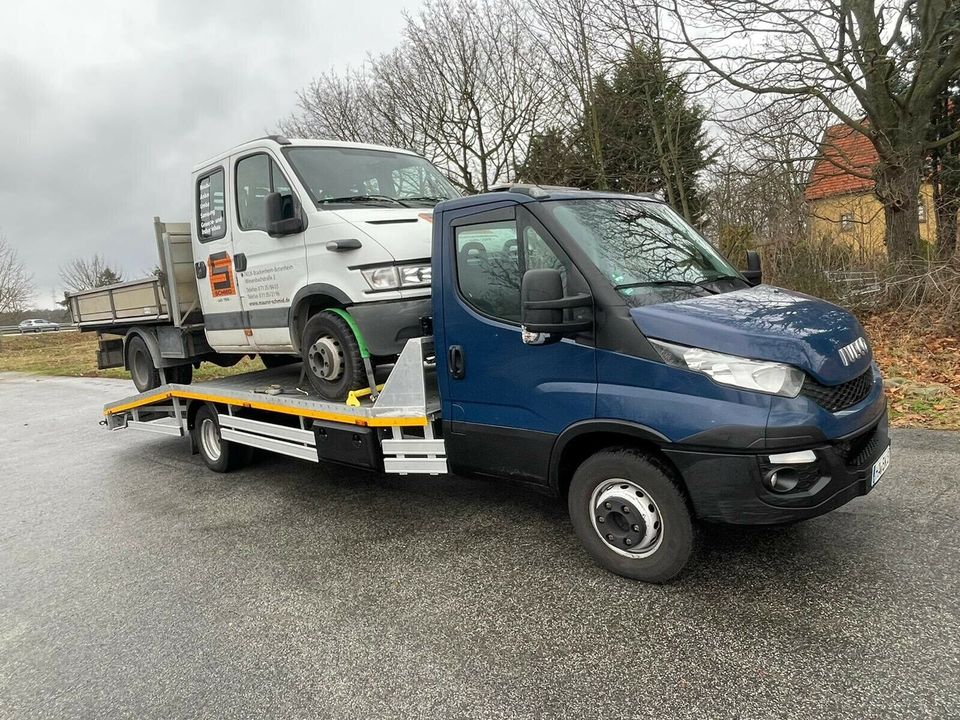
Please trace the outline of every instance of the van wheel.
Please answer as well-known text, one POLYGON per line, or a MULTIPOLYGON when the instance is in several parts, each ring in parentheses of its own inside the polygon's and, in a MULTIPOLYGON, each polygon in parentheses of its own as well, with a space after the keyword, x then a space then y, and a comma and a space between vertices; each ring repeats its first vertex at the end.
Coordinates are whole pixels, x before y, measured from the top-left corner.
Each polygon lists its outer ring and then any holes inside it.
POLYGON ((585 549, 602 566, 621 576, 653 583, 663 583, 675 577, 685 566, 692 552, 694 541, 694 524, 684 496, 667 467, 655 457, 633 449, 603 450, 584 461, 574 474, 569 490, 568 505, 573 526, 585 549))
POLYGON ((341 317, 332 313, 320 312, 309 319, 304 329, 301 342, 303 364, 311 386, 323 398, 333 401, 344 401, 350 392, 366 386, 365 372, 358 342, 349 324, 341 317))
POLYGON ((222 439, 218 417, 218 413, 215 407, 210 405, 205 405, 198 410, 195 417, 193 431, 193 442, 208 468, 216 472, 223 473, 238 469, 248 464, 252 458, 254 448, 222 439))
POLYGON ((134 383, 139 392, 145 392, 160 387, 160 377, 158 369, 154 365, 153 358, 144 340, 138 335, 134 335, 127 344, 127 365, 134 383))

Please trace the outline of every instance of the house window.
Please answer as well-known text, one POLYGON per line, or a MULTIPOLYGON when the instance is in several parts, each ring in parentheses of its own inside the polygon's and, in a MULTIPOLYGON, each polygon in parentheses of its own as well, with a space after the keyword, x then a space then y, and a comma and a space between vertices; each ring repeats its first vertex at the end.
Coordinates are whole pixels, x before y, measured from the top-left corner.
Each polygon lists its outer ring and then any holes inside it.
POLYGON ((923 197, 921 196, 918 201, 918 221, 921 223, 926 223, 927 219, 926 207, 924 201, 923 197))
POLYGON ((844 213, 840 215, 840 227, 841 231, 845 232, 849 232, 853 230, 854 226, 854 217, 853 213, 844 213))

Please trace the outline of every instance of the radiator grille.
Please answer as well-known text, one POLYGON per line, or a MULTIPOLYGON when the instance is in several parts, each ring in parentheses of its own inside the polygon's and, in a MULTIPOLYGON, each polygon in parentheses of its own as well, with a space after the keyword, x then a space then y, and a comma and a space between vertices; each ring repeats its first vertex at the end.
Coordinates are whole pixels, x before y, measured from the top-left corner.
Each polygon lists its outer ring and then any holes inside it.
POLYGON ((854 405, 863 400, 869 393, 873 384, 872 368, 868 368, 865 372, 853 380, 833 386, 826 386, 819 383, 810 376, 806 377, 800 393, 812 399, 830 412, 838 412, 854 405))

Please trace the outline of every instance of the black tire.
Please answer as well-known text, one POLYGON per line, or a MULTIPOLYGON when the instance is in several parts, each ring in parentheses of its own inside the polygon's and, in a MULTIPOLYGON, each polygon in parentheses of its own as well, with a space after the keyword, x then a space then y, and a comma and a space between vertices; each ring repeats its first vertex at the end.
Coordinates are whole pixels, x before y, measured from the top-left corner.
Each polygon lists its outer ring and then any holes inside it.
POLYGON ((189 364, 176 366, 164 368, 164 372, 168 383, 172 383, 184 385, 188 385, 192 383, 193 366, 189 364))
POLYGON ((366 375, 358 342, 349 324, 341 316, 328 312, 321 312, 308 319, 301 338, 302 358, 307 377, 314 391, 326 400, 341 401, 346 399, 350 391, 366 387, 366 375), (314 348, 321 340, 325 341, 323 348, 314 348))
POLYGON ((134 383, 139 392, 143 392, 154 389, 160 386, 160 374, 154 364, 150 351, 142 337, 134 335, 127 344, 127 365, 134 383))
POLYGON ((262 363, 268 369, 276 368, 300 362, 301 358, 295 355, 269 354, 260 354, 259 356, 262 363))
POLYGON ((658 458, 634 449, 623 448, 600 451, 584 461, 575 472, 569 488, 568 505, 573 526, 585 549, 598 564, 621 576, 652 583, 665 583, 681 572, 693 552, 695 528, 685 497, 668 466, 658 458))
POLYGON ((218 413, 215 407, 205 404, 198 410, 194 420, 193 435, 193 441, 195 446, 208 468, 216 472, 223 473, 238 469, 248 464, 252 458, 254 448, 224 440, 221 437, 218 413))

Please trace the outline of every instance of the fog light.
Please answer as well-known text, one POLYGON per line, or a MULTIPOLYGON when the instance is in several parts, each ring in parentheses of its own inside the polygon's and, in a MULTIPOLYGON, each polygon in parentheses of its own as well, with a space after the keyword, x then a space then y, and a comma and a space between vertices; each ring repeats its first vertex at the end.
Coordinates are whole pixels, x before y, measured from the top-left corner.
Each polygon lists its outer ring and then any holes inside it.
POLYGON ((781 467, 771 472, 767 475, 765 480, 770 489, 779 493, 786 493, 795 489, 799 482, 799 473, 794 467, 781 467))

